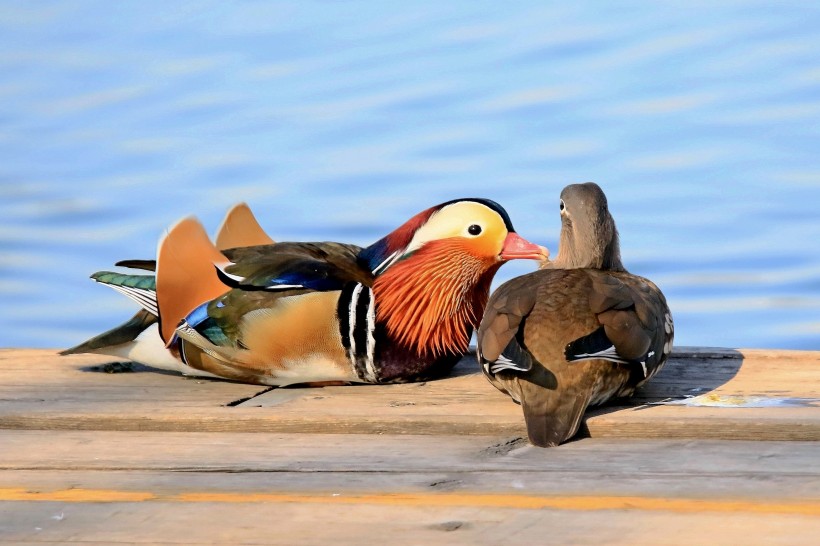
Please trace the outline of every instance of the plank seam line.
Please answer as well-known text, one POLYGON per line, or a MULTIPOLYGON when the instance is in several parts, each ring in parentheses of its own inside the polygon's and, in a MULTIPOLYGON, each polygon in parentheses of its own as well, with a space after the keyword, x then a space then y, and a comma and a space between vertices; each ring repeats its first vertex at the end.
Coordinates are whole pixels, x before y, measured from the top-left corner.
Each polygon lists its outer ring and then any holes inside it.
MULTIPOLYGON (((439 473, 467 476, 475 474, 526 474, 601 475, 599 470, 573 470, 569 472, 565 469, 535 469, 481 468, 469 470, 446 468, 426 468, 395 470, 341 469, 322 469, 314 468, 292 469, 249 469, 148 466, 144 467, 130 466, 126 467, 40 466, 19 467, 13 466, 0 466, 0 471, 24 472, 161 472, 192 474, 334 474, 377 475, 405 475, 439 473)), ((649 478, 666 478, 689 479, 693 477, 747 479, 759 476, 759 470, 728 472, 673 472, 661 470, 651 472, 641 471, 639 476, 649 478)), ((776 475, 781 478, 817 478, 817 474, 810 472, 781 472, 776 475)))
POLYGON ((266 393, 271 391, 278 387, 272 386, 264 389, 250 396, 237 399, 227 403, 223 406, 230 407, 234 407, 238 405, 253 399, 266 393))

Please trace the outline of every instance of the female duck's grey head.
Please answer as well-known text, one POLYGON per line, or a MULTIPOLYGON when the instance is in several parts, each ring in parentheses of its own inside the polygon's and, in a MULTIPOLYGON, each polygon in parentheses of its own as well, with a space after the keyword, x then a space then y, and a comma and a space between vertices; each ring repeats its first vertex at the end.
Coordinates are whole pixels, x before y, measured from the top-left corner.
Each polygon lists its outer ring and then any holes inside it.
POLYGON ((598 185, 591 182, 569 185, 561 192, 560 211, 562 223, 558 254, 552 267, 565 268, 592 268, 616 271, 624 271, 620 256, 619 239, 614 220, 608 210, 606 196, 598 185))

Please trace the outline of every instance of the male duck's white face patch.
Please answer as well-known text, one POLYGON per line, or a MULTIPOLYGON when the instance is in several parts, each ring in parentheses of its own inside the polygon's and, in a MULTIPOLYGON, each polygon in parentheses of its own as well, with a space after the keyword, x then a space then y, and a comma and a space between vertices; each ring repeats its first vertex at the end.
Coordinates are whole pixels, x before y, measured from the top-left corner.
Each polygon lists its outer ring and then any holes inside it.
POLYGON ((488 246, 496 246, 499 253, 507 234, 507 230, 503 220, 499 214, 485 205, 474 201, 461 201, 446 206, 434 213, 422 227, 418 230, 405 250, 404 254, 417 250, 430 241, 459 237, 470 239, 483 239, 487 241, 488 246))

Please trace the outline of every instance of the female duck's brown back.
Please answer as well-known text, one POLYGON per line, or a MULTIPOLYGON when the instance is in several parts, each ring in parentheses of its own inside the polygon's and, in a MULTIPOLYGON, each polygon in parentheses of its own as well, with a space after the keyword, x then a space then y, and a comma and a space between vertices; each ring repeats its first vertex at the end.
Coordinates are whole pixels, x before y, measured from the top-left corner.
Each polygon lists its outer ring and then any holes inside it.
POLYGON ((650 378, 662 367, 671 351, 673 332, 672 319, 663 294, 647 279, 628 273, 621 264, 617 230, 608 209, 605 196, 596 184, 569 185, 561 194, 562 230, 558 257, 540 270, 505 283, 492 295, 478 332, 478 352, 483 371, 493 385, 522 405, 531 443, 542 446, 558 445, 575 435, 586 407, 617 397, 631 395, 635 388, 650 378))

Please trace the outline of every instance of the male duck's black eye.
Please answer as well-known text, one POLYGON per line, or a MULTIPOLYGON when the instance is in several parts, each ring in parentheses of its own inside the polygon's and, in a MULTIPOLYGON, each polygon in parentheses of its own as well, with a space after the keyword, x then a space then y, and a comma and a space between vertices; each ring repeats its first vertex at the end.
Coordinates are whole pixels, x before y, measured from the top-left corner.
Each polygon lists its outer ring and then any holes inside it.
POLYGON ((468 233, 475 236, 479 235, 482 231, 482 227, 476 224, 473 224, 468 227, 468 233))
POLYGON ((563 200, 560 200, 560 204, 559 207, 560 211, 564 211, 565 209, 565 204, 563 200))

